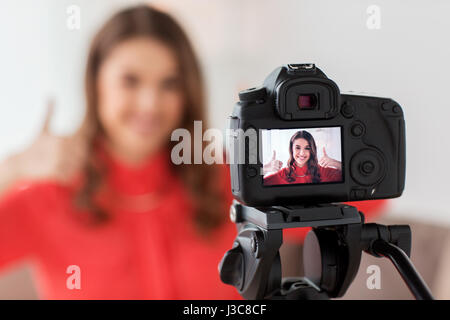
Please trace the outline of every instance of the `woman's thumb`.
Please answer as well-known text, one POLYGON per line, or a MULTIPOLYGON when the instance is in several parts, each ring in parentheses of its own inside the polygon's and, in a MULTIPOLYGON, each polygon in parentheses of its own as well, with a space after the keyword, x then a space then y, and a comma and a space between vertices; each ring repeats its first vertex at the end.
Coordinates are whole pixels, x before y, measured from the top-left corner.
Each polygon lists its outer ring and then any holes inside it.
POLYGON ((41 133, 48 133, 50 130, 50 126, 51 122, 54 112, 54 104, 55 106, 54 99, 52 98, 50 98, 47 103, 46 110, 43 127, 41 131, 41 133))

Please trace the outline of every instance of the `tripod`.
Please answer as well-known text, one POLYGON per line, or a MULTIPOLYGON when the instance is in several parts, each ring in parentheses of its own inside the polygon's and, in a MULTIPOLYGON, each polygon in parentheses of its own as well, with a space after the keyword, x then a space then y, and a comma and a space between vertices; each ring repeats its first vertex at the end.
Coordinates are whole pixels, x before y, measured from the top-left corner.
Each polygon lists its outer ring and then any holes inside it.
POLYGON ((364 215, 354 207, 342 204, 332 204, 305 206, 276 206, 261 208, 249 207, 234 201, 230 209, 230 218, 237 226, 238 234, 231 249, 226 252, 219 265, 220 278, 223 282, 235 286, 244 299, 329 299, 343 296, 355 277, 360 265, 362 250, 376 257, 386 257, 391 260, 416 299, 433 299, 430 291, 412 264, 409 258, 411 249, 411 231, 409 226, 405 225, 386 226, 372 223, 364 224, 364 215), (282 243, 282 228, 313 227, 313 231, 308 233, 304 245, 304 260, 305 278, 282 278, 279 249, 282 243))

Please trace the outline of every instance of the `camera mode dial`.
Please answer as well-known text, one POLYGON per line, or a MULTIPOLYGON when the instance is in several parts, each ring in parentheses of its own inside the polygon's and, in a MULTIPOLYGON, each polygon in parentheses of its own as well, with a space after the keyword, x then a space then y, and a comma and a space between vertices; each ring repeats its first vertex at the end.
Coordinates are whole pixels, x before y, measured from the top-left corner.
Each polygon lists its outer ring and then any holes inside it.
POLYGON ((358 183, 365 186, 369 186, 374 185, 378 183, 384 178, 385 172, 385 162, 382 155, 377 151, 373 149, 363 149, 355 154, 351 159, 350 168, 350 173, 353 179, 358 183))

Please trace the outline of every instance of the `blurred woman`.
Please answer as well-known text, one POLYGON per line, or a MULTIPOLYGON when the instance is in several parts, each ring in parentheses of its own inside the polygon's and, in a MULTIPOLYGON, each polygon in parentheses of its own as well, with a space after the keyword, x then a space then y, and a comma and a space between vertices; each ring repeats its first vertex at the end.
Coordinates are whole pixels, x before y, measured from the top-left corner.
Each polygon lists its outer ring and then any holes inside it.
POLYGON ((29 149, 6 160, 0 167, 0 268, 26 258, 32 259, 37 267, 37 283, 41 298, 160 299, 187 299, 240 298, 235 289, 220 282, 217 267, 221 257, 230 247, 236 232, 227 215, 231 198, 226 168, 208 165, 172 165, 170 157, 172 130, 181 127, 193 131, 194 120, 201 120, 207 130, 203 82, 197 58, 185 33, 169 15, 147 6, 139 6, 119 12, 108 21, 93 39, 88 57, 85 81, 87 111, 85 120, 79 132, 71 138, 54 137, 48 131, 49 115, 41 135, 29 149))
MULTIPOLYGON (((228 170, 218 165, 173 165, 169 154, 172 148, 171 133, 175 128, 186 128, 193 134, 194 119, 202 121, 202 129, 207 130, 203 82, 197 58, 185 33, 169 15, 147 6, 138 6, 116 13, 100 30, 92 41, 87 63, 85 82, 87 113, 80 130, 72 137, 54 137, 48 130, 51 108, 41 134, 28 149, 5 160, 0 167, 0 267, 5 270, 26 259, 33 262, 40 299, 235 299, 240 297, 234 287, 222 284, 216 267, 224 253, 231 248, 236 231, 227 214, 231 199, 228 170)), ((286 238, 302 240, 305 232, 291 229, 286 238)))
POLYGON ((289 159, 286 167, 280 169, 282 165, 279 160, 276 160, 275 153, 270 162, 264 166, 264 170, 268 172, 273 171, 278 171, 265 177, 264 178, 264 185, 270 185, 289 184, 312 183, 335 182, 342 181, 342 170, 341 162, 331 158, 327 154, 325 148, 323 148, 324 155, 318 162, 316 144, 313 136, 308 131, 302 130, 295 133, 291 138, 289 144, 289 159))

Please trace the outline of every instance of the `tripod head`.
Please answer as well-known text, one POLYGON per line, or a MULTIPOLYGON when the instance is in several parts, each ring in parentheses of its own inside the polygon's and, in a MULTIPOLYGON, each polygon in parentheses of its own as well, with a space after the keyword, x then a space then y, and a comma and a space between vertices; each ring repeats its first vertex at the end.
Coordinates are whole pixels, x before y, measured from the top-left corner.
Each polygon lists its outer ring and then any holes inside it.
POLYGON ((386 226, 375 224, 364 224, 364 216, 355 207, 342 204, 331 204, 307 206, 276 206, 261 208, 247 207, 234 200, 230 210, 230 217, 237 226, 238 234, 231 249, 227 251, 219 265, 220 278, 223 282, 234 286, 245 299, 329 299, 343 296, 354 279, 359 268, 362 250, 377 257, 386 256, 392 260, 416 298, 423 299, 432 299, 431 293, 409 260, 411 248, 411 231, 408 225, 386 226), (282 228, 313 227, 306 237, 304 245, 304 260, 305 278, 282 278, 279 249, 282 243, 282 228))

